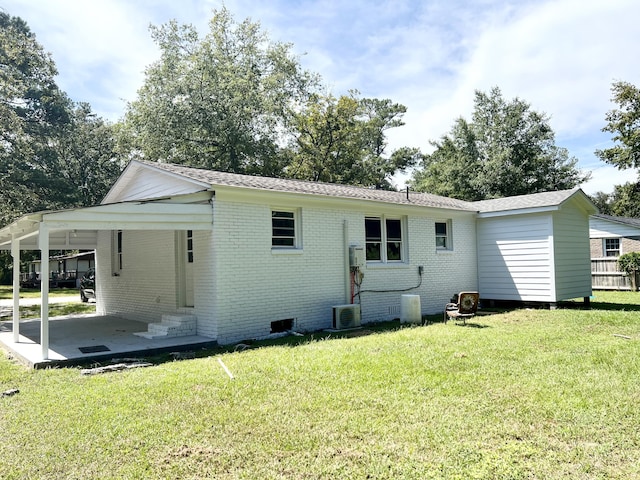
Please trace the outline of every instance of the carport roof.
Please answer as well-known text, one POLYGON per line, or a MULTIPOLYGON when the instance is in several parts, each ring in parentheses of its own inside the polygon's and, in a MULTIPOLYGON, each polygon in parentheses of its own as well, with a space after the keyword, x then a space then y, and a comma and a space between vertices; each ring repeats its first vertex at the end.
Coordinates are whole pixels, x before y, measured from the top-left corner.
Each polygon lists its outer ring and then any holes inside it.
POLYGON ((0 230, 0 250, 10 250, 12 240, 20 240, 20 249, 38 248, 39 235, 43 232, 48 232, 50 249, 92 249, 96 247, 97 231, 102 230, 210 230, 212 226, 212 211, 209 203, 124 202, 89 207, 55 211, 43 211, 26 215, 0 230))

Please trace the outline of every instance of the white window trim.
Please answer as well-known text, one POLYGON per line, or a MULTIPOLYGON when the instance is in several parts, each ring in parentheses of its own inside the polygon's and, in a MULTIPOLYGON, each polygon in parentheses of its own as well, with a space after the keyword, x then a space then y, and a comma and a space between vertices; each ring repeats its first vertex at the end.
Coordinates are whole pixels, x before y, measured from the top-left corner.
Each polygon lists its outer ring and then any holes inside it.
POLYGON ((606 258, 614 258, 619 256, 622 255, 622 242, 620 237, 608 237, 602 239, 603 256, 606 258), (618 242, 618 248, 609 250, 607 248, 607 241, 610 240, 617 240, 618 242), (618 255, 614 256, 608 256, 607 253, 609 251, 613 251, 617 249, 618 255))
POLYGON ((124 241, 123 236, 123 230, 112 230, 112 276, 118 276, 123 268, 123 245, 124 241))
POLYGON ((271 252, 277 254, 293 254, 302 252, 302 230, 301 226, 302 222, 301 217, 301 208, 296 208, 272 206, 270 209, 270 226, 271 252), (279 246, 273 245, 273 212, 283 212, 292 213, 294 222, 294 246, 279 246))
POLYGON ((434 242, 436 245, 436 252, 441 253, 448 253, 454 251, 453 242, 453 236, 452 219, 437 219, 434 223, 434 242), (437 242, 438 235, 436 235, 436 224, 443 223, 446 225, 446 247, 438 247, 437 242))
MULTIPOLYGON (((381 260, 366 260, 367 265, 379 266, 383 265, 396 266, 402 266, 408 263, 408 240, 406 223, 407 223, 406 216, 396 216, 380 214, 369 214, 364 216, 364 221, 368 218, 375 219, 373 218, 380 219, 381 225, 381 260), (386 221, 389 220, 400 220, 401 238, 400 260, 387 260, 387 230, 386 221)), ((366 226, 365 228, 365 246, 366 244, 366 226)), ((365 258, 366 256, 366 246, 365 248, 365 258)))

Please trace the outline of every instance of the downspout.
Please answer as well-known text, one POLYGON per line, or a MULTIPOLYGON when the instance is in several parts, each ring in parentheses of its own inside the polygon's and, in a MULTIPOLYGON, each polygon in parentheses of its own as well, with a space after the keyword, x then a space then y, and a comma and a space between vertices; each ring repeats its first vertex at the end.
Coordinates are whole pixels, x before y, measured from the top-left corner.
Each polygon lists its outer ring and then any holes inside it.
POLYGON ((41 291, 41 335, 40 339, 41 345, 42 359, 47 361, 49 349, 49 303, 48 299, 49 293, 49 233, 48 228, 42 223, 40 223, 39 234, 39 247, 41 254, 41 279, 40 283, 41 291))
POLYGON ((18 344, 19 338, 19 331, 20 313, 19 309, 20 289, 20 240, 14 236, 11 243, 11 254, 13 258, 13 325, 12 329, 13 333, 13 342, 18 344))

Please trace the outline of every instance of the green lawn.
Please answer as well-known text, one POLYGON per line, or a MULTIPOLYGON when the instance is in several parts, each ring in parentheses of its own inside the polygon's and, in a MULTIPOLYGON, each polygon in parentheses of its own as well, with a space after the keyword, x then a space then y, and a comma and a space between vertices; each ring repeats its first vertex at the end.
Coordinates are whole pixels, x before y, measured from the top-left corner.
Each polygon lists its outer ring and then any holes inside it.
MULTIPOLYGON (((74 288, 61 288, 59 289, 52 289, 48 292, 50 297, 63 296, 75 295, 79 295, 79 290, 74 288)), ((20 289, 20 298, 36 298, 40 297, 40 289, 30 289, 26 288, 24 289, 20 289)), ((13 287, 10 285, 0 285, 0 299, 11 299, 13 294, 13 287)))
POLYGON ((0 479, 240 478, 275 479, 361 478, 530 479, 640 479, 640 293, 596 293, 591 311, 567 308, 550 311, 525 309, 479 317, 468 326, 434 323, 424 327, 367 330, 351 338, 335 338, 324 333, 296 340, 296 344, 255 344, 244 352, 201 352, 196 359, 159 363, 152 367, 94 376, 82 376, 76 368, 29 371, 0 356, 0 391, 18 387, 21 393, 0 399, 0 479), (225 374, 219 359, 228 367, 234 379, 225 374))

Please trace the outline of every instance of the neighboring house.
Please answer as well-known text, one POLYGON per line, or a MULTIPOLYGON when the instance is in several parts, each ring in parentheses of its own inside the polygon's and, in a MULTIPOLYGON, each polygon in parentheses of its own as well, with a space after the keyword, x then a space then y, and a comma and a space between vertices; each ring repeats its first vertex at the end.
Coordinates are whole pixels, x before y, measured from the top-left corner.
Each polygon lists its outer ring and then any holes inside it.
POLYGON ((266 335, 284 329, 308 331, 331 328, 333 307, 358 302, 363 323, 399 318, 402 294, 419 295, 422 314, 438 313, 456 292, 478 289, 482 300, 511 300, 552 304, 565 299, 590 296, 589 216, 597 211, 586 195, 578 189, 470 203, 429 194, 384 191, 348 186, 232 174, 159 163, 132 161, 99 206, 29 215, 0 230, 0 248, 11 249, 15 258, 26 249, 95 248, 97 312, 156 323, 164 313, 182 311, 196 317, 196 332, 225 344, 266 335))
POLYGON ((590 228, 589 232, 590 242, 591 258, 617 257, 625 253, 640 251, 640 219, 634 218, 622 217, 599 214, 590 216, 590 228))
MULTIPOLYGON (((68 287, 73 288, 78 286, 79 279, 91 268, 95 267, 95 254, 93 251, 53 256, 49 258, 49 275, 51 287, 68 287)), ((22 287, 35 287, 39 286, 41 278, 41 260, 35 260, 27 263, 27 272, 21 273, 20 283, 22 287)))
POLYGON ((624 217, 620 217, 600 214, 590 216, 590 227, 589 232, 593 282, 593 289, 631 290, 632 286, 629 277, 618 269, 617 259, 620 255, 631 252, 640 251, 640 219, 624 217))

